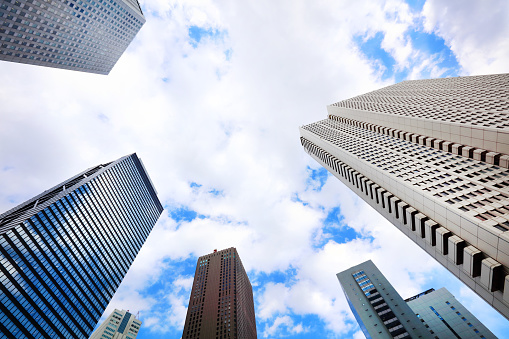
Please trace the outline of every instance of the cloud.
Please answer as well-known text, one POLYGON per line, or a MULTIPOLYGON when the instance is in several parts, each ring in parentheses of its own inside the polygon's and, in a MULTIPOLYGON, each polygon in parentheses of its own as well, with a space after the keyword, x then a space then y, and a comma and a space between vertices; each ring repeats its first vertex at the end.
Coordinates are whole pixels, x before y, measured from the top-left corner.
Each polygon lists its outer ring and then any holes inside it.
POLYGON ((436 34, 444 39, 456 56, 461 67, 461 75, 471 75, 508 72, 509 67, 506 61, 509 59, 509 42, 507 38, 509 31, 509 23, 507 19, 509 12, 509 3, 503 0, 492 1, 488 4, 475 1, 465 1, 453 0, 445 1, 427 0, 423 8, 424 27, 427 32, 436 34))
POLYGON ((301 333, 305 330, 301 323, 295 325, 293 320, 288 316, 284 316, 282 317, 277 317, 272 325, 266 328, 263 333, 263 337, 284 337, 293 334, 297 334, 301 333))
MULTIPOLYGON (((301 149, 297 127, 326 117, 325 105, 391 84, 394 80, 451 74, 456 56, 465 73, 496 70, 507 60, 505 42, 494 28, 464 33, 452 28, 472 18, 461 9, 447 24, 438 4, 429 0, 424 7, 425 27, 440 50, 425 50, 416 40, 424 39, 421 14, 401 1, 344 1, 340 2, 258 1, 251 2, 146 0, 141 3, 148 20, 108 77, 11 63, 0 62, 0 145, 0 157, 6 170, 0 172, 0 209, 6 210, 97 163, 104 163, 135 151, 142 159, 166 209, 141 250, 105 314, 115 307, 141 311, 143 338, 181 335, 197 256, 235 245, 253 283, 259 331, 267 336, 359 337, 359 332, 334 274, 362 261, 372 258, 404 297, 415 294, 446 278, 432 279, 433 274, 447 276, 446 271, 335 178, 329 175, 301 149), (376 48, 372 57, 364 52, 361 44, 375 38, 376 48), (386 52, 393 65, 379 60, 379 50, 386 52), (483 52, 468 49, 480 40, 483 52), (189 34, 192 27, 197 27, 200 38, 189 34), (488 47, 496 51, 488 59, 488 47), (398 256, 398 265, 389 264, 398 256)), ((480 11, 493 22, 490 27, 505 27, 499 16, 480 11)))

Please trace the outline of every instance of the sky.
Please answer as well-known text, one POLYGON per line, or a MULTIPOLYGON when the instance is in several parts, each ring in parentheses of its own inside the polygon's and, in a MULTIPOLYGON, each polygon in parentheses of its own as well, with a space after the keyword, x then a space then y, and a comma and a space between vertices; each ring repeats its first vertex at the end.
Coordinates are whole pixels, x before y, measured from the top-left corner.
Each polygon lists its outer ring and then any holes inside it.
POLYGON ((339 272, 371 258, 405 299, 430 288, 445 287, 500 338, 507 337, 509 323, 409 239, 320 166, 300 147, 299 126, 327 118, 326 105, 405 80, 509 72, 509 3, 505 0, 312 1, 144 0, 140 3, 147 21, 108 76, 11 63, 0 61, 0 213, 13 207, 85 169, 136 152, 143 161, 165 209, 104 314, 103 319, 115 308, 130 310, 144 322, 137 338, 181 338, 197 258, 218 249, 236 247, 253 286, 258 338, 363 338, 335 276, 339 272))

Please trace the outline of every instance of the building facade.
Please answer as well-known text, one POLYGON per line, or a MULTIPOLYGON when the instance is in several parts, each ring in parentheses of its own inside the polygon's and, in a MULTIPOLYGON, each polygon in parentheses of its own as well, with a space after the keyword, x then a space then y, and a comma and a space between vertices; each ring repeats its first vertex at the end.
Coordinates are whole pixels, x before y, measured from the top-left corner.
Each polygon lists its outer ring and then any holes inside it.
POLYGON ((405 300, 414 313, 430 332, 434 338, 449 338, 472 339, 487 338, 496 339, 496 336, 487 328, 473 315, 445 288, 441 288, 437 290, 431 289, 405 300))
POLYGON ((5 337, 28 338, 88 338, 163 210, 153 186, 143 165, 135 153, 112 162, 91 168, 0 215, 0 331, 5 337))
POLYGON ((302 145, 311 156, 328 170, 503 315, 509 319, 509 206, 509 100, 509 74, 407 81, 328 106, 328 119, 300 127, 302 145))
POLYGON ((110 315, 92 334, 89 339, 135 339, 137 336, 141 326, 142 322, 136 318, 134 314, 129 313, 129 311, 115 309, 110 315))
POLYGON ((438 290, 430 289, 405 300, 399 294, 371 260, 369 260, 337 274, 338 279, 352 311, 362 330, 367 338, 425 338, 444 339, 449 338, 472 339, 485 338, 496 339, 492 332, 488 329, 473 315, 444 287, 438 290))
POLYGON ((433 338, 422 322, 418 319, 410 308, 385 277, 370 260, 336 274, 351 309, 362 331, 368 339, 373 338, 387 339, 392 338, 433 338))
POLYGON ((145 19, 137 0, 1 0, 0 5, 0 60, 102 74, 108 74, 122 54, 127 48, 144 23, 145 19))
POLYGON ((215 338, 235 338, 250 339, 257 338, 253 296, 251 284, 236 249, 232 247, 221 251, 217 251, 200 257, 198 260, 192 289, 182 339, 198 338, 208 339, 215 338))

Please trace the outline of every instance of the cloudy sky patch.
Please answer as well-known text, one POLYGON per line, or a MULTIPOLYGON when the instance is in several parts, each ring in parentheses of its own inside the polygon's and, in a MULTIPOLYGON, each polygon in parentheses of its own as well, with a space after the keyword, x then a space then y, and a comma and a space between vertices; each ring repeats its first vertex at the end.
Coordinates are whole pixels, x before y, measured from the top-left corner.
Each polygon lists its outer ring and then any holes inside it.
POLYGON ((197 258, 216 249, 236 247, 253 285, 258 335, 262 338, 362 338, 361 334, 334 274, 371 258, 405 298, 431 288, 446 287, 499 337, 509 330, 507 322, 417 246, 314 161, 300 146, 298 126, 326 118, 326 105, 407 79, 509 72, 509 3, 504 0, 484 2, 458 0, 316 1, 211 1, 145 0, 141 2, 147 21, 108 77, 0 61, 0 156, 0 210, 5 211, 86 168, 136 152, 142 159, 166 208, 104 314, 120 307, 139 314, 143 324, 138 338, 181 338, 197 258))

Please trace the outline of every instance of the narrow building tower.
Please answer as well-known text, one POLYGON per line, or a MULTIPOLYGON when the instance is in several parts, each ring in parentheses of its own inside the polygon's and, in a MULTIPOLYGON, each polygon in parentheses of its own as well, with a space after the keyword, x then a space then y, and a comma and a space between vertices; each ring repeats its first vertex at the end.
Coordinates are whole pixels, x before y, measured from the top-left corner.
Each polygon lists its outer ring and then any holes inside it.
POLYGON ((199 338, 207 339, 220 338, 232 338, 253 339, 257 338, 252 286, 236 250, 234 247, 220 251, 215 251, 207 255, 201 256, 198 260, 183 333, 182 339, 199 338))

